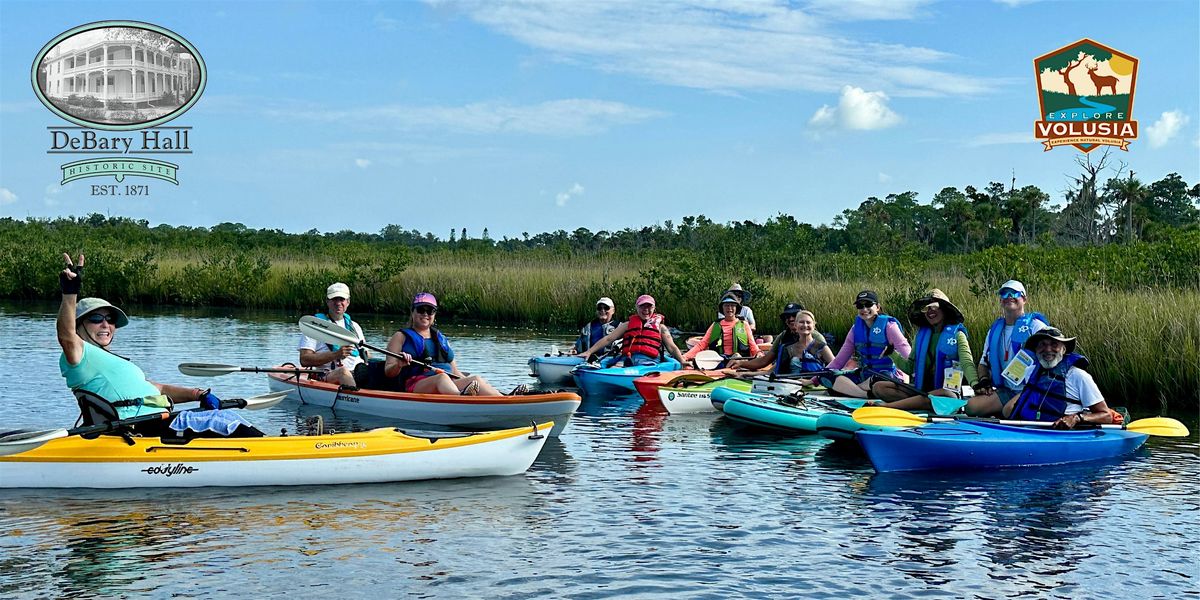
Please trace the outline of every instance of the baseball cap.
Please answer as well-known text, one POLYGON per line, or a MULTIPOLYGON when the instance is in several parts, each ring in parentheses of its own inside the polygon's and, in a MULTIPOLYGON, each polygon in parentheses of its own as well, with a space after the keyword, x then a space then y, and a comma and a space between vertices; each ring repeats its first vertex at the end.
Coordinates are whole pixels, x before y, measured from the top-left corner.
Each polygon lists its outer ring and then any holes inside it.
POLYGON ((597 306, 602 305, 608 306, 610 308, 616 307, 611 298, 607 297, 601 297, 596 303, 597 306))
POLYGON ((415 307, 424 305, 436 307, 438 306, 436 298, 433 294, 426 292, 420 292, 414 296, 412 306, 415 307))
POLYGON ((868 300, 873 303, 879 304, 878 297, 875 291, 869 290, 863 290, 856 296, 855 303, 856 304, 861 301, 868 300))
POLYGON ((327 299, 331 299, 339 297, 349 299, 350 295, 349 287, 345 283, 337 282, 327 287, 327 299))
POLYGON ((796 302, 792 302, 787 304, 781 312, 781 316, 793 315, 805 310, 805 307, 801 304, 796 302))
POLYGON ((1002 292, 1003 290, 1008 289, 1018 292, 1026 296, 1028 295, 1024 285, 1020 281, 1014 280, 1010 280, 1001 285, 998 291, 1002 292))
POLYGON ((655 299, 651 295, 643 294, 637 298, 635 306, 640 306, 647 303, 652 305, 656 305, 655 299))

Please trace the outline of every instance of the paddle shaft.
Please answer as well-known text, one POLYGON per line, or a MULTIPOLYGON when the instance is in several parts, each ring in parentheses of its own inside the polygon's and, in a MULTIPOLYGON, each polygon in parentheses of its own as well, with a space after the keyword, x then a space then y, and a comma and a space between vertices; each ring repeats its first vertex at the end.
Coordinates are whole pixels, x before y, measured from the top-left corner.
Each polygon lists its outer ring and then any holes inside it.
MULTIPOLYGON (((301 317, 299 325, 303 333, 326 344, 347 344, 375 351, 404 362, 406 359, 400 354, 368 344, 363 340, 359 340, 343 328, 344 334, 331 330, 325 321, 309 316, 301 317)), ((435 367, 428 363, 411 358, 406 361, 440 373, 444 373, 455 379, 462 379, 463 376, 435 367)))

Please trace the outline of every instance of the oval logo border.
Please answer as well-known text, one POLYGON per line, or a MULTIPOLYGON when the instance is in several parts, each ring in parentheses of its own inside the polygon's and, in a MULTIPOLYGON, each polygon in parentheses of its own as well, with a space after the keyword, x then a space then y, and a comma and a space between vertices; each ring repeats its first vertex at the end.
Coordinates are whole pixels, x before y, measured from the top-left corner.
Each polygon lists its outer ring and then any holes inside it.
POLYGON ((137 21, 109 20, 90 23, 78 26, 61 33, 45 44, 36 56, 31 67, 31 83, 36 96, 43 105, 56 115, 72 123, 87 128, 112 131, 129 131, 153 128, 168 122, 187 112, 200 98, 206 86, 207 80, 207 70, 205 62, 197 49, 187 40, 178 34, 166 28, 149 23, 137 21), (172 112, 150 121, 134 124, 112 124, 91 122, 69 114, 55 106, 45 95, 38 84, 38 69, 45 56, 60 42, 79 33, 109 27, 128 27, 149 30, 169 37, 190 51, 196 62, 199 73, 199 81, 195 93, 189 101, 172 112))

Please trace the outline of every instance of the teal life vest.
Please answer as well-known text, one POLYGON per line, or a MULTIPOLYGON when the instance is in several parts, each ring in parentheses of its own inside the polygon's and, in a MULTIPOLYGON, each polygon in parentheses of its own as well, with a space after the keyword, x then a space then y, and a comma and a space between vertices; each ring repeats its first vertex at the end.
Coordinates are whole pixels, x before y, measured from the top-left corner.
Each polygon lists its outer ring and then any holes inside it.
POLYGON ((919 328, 916 335, 914 351, 910 356, 914 362, 913 385, 926 392, 943 388, 945 370, 953 366, 958 359, 958 332, 967 332, 964 324, 955 324, 944 327, 938 337, 935 350, 931 387, 925 387, 926 376, 926 357, 929 350, 929 344, 932 337, 932 329, 928 327, 919 328))
POLYGON ((886 330, 890 322, 894 322, 902 328, 897 320, 887 314, 878 314, 869 332, 866 325, 861 317, 857 317, 852 329, 855 340, 856 357, 860 367, 888 375, 894 375, 896 368, 891 359, 883 355, 889 346, 886 330))
MULTIPOLYGON (((1007 366, 1004 362, 1004 353, 1001 347, 1001 341, 1004 329, 1006 325, 1005 319, 1001 317, 992 324, 986 337, 985 350, 989 359, 990 375, 993 385, 1007 389, 1012 389, 1002 375, 1003 369, 1007 366)), ((1024 342, 1033 334, 1032 321, 1036 318, 1048 326, 1050 321, 1040 313, 1033 312, 1022 315, 1013 323, 1013 332, 1010 339, 1009 352, 1010 359, 1014 356, 1024 347, 1024 342)))
POLYGON ((1080 400, 1069 398, 1066 394, 1066 375, 1072 367, 1084 369, 1088 366, 1088 360, 1080 354, 1073 353, 1065 356, 1061 362, 1052 369, 1043 369, 1039 363, 1034 368, 1034 373, 1019 395, 1010 417, 1019 420, 1054 421, 1063 416, 1068 404, 1083 405, 1080 400))
POLYGON ((733 326, 733 337, 736 348, 732 351, 727 352, 723 343, 723 330, 721 326, 721 320, 716 321, 710 328, 708 347, 717 352, 727 359, 735 355, 750 356, 749 336, 746 323, 739 317, 733 326))
MULTIPOLYGON (((355 332, 352 326, 352 321, 348 313, 343 313, 343 324, 344 328, 354 334, 355 332)), ((323 313, 317 313, 315 316, 320 319, 327 320, 336 323, 327 315, 323 313)), ((327 344, 331 350, 336 353, 340 349, 340 345, 327 344)), ((360 352, 356 349, 351 352, 351 356, 360 357, 360 352)))

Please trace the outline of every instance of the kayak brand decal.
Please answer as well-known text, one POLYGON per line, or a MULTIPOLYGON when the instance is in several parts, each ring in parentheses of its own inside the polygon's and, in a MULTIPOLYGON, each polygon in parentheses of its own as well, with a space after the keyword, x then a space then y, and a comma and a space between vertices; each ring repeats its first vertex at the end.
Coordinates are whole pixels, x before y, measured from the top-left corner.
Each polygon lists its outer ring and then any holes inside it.
POLYGON ((314 444, 314 448, 318 450, 327 449, 341 449, 345 448, 364 449, 367 447, 367 443, 360 441, 336 441, 332 442, 318 442, 314 444))
MULTIPOLYGON (((191 126, 163 126, 195 106, 207 84, 207 68, 198 50, 181 35, 157 25, 140 21, 98 21, 69 29, 47 42, 34 58, 30 77, 36 98, 52 113, 74 125, 48 125, 48 155, 101 155, 61 164, 60 186, 85 178, 112 176, 117 184, 125 184, 125 177, 143 177, 178 184, 178 164, 166 160, 138 157, 133 155, 191 155, 191 126)), ((151 196, 149 184, 90 185, 91 196, 151 196)))
POLYGON ((150 475, 161 475, 167 477, 171 477, 177 475, 189 475, 199 471, 198 467, 187 466, 181 463, 167 464, 149 467, 141 470, 141 471, 150 475))
POLYGON ((1042 141, 1045 151, 1064 145, 1070 145, 1086 153, 1102 145, 1115 146, 1127 152, 1130 142, 1138 137, 1138 124, 1132 117, 1133 101, 1139 60, 1134 57, 1086 38, 1033 59, 1040 112, 1034 128, 1035 138, 1042 141))

